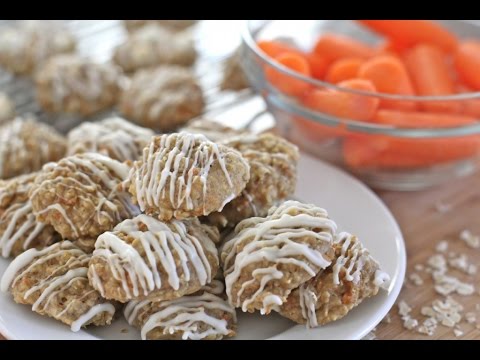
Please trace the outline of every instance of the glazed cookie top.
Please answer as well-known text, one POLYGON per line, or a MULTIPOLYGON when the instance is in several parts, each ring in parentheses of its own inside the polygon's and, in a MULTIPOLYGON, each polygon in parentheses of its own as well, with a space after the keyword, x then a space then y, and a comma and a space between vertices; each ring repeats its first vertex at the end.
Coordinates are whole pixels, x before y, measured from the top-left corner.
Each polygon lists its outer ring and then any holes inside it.
POLYGON ((83 98, 90 101, 94 101, 101 97, 107 87, 118 87, 120 79, 120 71, 116 66, 107 63, 103 64, 94 62, 88 59, 75 55, 59 55, 52 58, 41 68, 36 77, 36 84, 40 87, 42 91, 48 89, 53 99, 53 103, 60 104, 67 98, 73 95, 83 98))
POLYGON ((148 296, 155 290, 163 290, 170 289, 177 291, 183 286, 188 286, 189 281, 198 281, 199 287, 208 284, 214 277, 218 268, 218 259, 217 250, 213 242, 202 229, 202 225, 195 219, 180 221, 163 222, 142 213, 133 219, 128 219, 117 225, 112 232, 106 232, 98 237, 90 266, 90 280, 93 286, 104 296, 109 290, 98 271, 97 260, 105 259, 110 272, 115 279, 120 282, 117 286, 121 288, 125 293, 119 301, 148 296))
POLYGON ((161 220, 168 220, 173 217, 181 219, 193 216, 207 215, 212 212, 220 210, 243 190, 249 178, 249 166, 245 159, 235 150, 209 141, 205 136, 185 133, 156 136, 149 146, 144 149, 142 160, 135 162, 132 170, 129 175, 130 191, 142 210, 154 214, 158 213, 161 220))
MULTIPOLYGON (((0 285, 1 292, 12 291, 17 298, 17 302, 32 304, 32 310, 41 313, 47 313, 71 325, 71 331, 77 331, 98 315, 105 312, 111 315, 115 313, 115 306, 96 296, 94 304, 83 314, 77 314, 73 308, 79 297, 70 297, 69 302, 62 304, 62 310, 50 308, 54 302, 54 298, 62 291, 66 291, 76 281, 86 282, 87 267, 90 256, 76 247, 69 241, 63 241, 42 250, 31 249, 18 256, 9 266, 4 273, 0 285), (75 318, 69 318, 74 314, 75 318)), ((84 294, 78 295, 85 297, 95 292, 88 284, 89 290, 84 294)))
POLYGON ((59 22, 40 20, 30 20, 20 22, 16 27, 9 27, 0 32, 0 58, 6 67, 17 73, 24 73, 33 71, 44 63, 47 59, 56 54, 72 52, 75 48, 75 40, 72 34, 63 26, 59 22))
POLYGON ((197 293, 168 301, 155 301, 149 300, 129 302, 124 310, 125 317, 130 325, 135 325, 141 328, 141 335, 144 340, 148 338, 151 331, 158 329, 164 335, 180 333, 182 339, 200 340, 207 338, 219 339, 225 336, 230 336, 234 334, 233 328, 236 321, 235 309, 231 307, 224 298, 224 286, 219 280, 213 280, 210 284, 203 286, 197 293))
POLYGON ((133 124, 119 117, 108 118, 96 123, 88 122, 82 124, 70 132, 67 137, 68 141, 68 150, 67 155, 89 152, 96 152, 101 153, 122 162, 128 160, 136 160, 141 156, 143 148, 149 143, 154 133, 153 131, 133 124))
POLYGON ((239 223, 235 230, 235 236, 224 245, 221 256, 225 277, 227 294, 231 303, 237 307, 242 307, 242 311, 247 311, 250 305, 256 303, 256 308, 261 307, 262 312, 267 313, 273 308, 282 304, 291 290, 296 287, 295 282, 288 279, 290 277, 294 278, 301 273, 305 275, 300 279, 301 283, 313 277, 321 270, 330 265, 333 239, 336 229, 336 225, 334 221, 328 218, 327 212, 323 209, 315 206, 294 201, 286 201, 281 206, 271 208, 266 218, 255 217, 247 219, 239 223), (285 289, 274 288, 267 290, 267 284, 275 279, 285 281, 285 289), (244 295, 247 285, 255 283, 259 284, 253 294, 244 295), (281 271, 281 266, 289 265, 293 267, 288 273, 281 271))
POLYGON ((129 166, 103 155, 95 153, 83 153, 61 159, 59 162, 46 164, 37 178, 30 192, 33 207, 37 218, 54 226, 63 237, 77 239, 88 236, 93 237, 106 230, 110 229, 124 219, 138 214, 138 208, 131 203, 128 193, 124 192, 121 182, 128 176, 129 166))

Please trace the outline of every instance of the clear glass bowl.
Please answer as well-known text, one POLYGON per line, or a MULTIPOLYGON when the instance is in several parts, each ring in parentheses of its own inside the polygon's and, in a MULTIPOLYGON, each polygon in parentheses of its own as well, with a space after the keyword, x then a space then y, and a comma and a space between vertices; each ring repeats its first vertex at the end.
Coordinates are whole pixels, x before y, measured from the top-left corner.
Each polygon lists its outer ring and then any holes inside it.
MULTIPOLYGON (((443 106, 480 107, 480 92, 470 92, 448 96, 405 96, 374 93, 349 89, 301 75, 273 61, 257 45, 258 40, 275 40, 292 41, 301 49, 310 50, 321 34, 327 32, 343 34, 373 45, 380 43, 381 39, 350 20, 249 20, 243 32, 241 54, 243 67, 252 85, 263 97, 276 120, 279 133, 296 144, 303 150, 349 171, 374 187, 393 190, 416 190, 425 188, 470 174, 480 167, 480 122, 475 122, 462 126, 434 128, 394 126, 335 117, 315 110, 271 81, 276 77, 288 78, 292 86, 313 89, 327 89, 353 94, 366 99, 403 103, 409 102, 421 107, 428 103, 443 106)), ((480 28, 473 22, 453 20, 440 21, 461 38, 480 37, 480 28)))

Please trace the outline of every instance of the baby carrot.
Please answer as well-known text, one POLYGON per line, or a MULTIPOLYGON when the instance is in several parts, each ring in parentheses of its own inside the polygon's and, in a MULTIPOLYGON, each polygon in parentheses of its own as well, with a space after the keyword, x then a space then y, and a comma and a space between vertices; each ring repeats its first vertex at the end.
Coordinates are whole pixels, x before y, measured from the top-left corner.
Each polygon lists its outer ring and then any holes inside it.
POLYGON ((455 35, 450 32, 438 23, 430 20, 357 20, 363 25, 385 36, 396 43, 409 47, 421 43, 428 43, 438 47, 448 52, 453 52, 457 45, 457 39, 455 35))
POLYGON ((325 81, 335 84, 347 80, 357 77, 359 68, 364 62, 364 60, 359 58, 344 58, 336 61, 330 65, 327 72, 325 77, 325 81))
MULTIPOLYGON (((376 97, 366 96, 354 94, 342 91, 332 90, 320 90, 316 89, 307 93, 303 99, 303 104, 308 107, 327 114, 341 118, 352 119, 363 121, 370 121, 373 117, 378 107, 379 101, 376 97)), ((337 84, 339 86, 351 89, 372 92, 376 91, 375 87, 369 80, 353 79, 337 84)))
POLYGON ((404 139, 381 136, 376 136, 370 135, 361 137, 358 136, 345 139, 343 145, 343 154, 345 163, 354 168, 413 168, 436 165, 436 164, 468 158, 477 155, 480 151, 480 140, 478 136, 469 136, 454 138, 428 139, 404 139))
POLYGON ((480 90, 480 42, 472 40, 461 42, 455 55, 454 60, 455 65, 456 69, 464 83, 468 85, 476 90, 480 90))
MULTIPOLYGON (((463 110, 462 113, 469 116, 475 117, 476 119, 480 119, 480 98, 474 98, 472 99, 466 100, 462 100, 461 102, 463 110)), ((476 92, 470 88, 467 87, 460 83, 457 87, 458 92, 461 93, 465 93, 476 92)))
POLYGON ((399 127, 410 128, 442 128, 469 125, 477 122, 474 117, 461 115, 440 113, 414 112, 407 112, 391 110, 379 110, 375 115, 373 121, 380 124, 390 125, 399 127))
POLYGON ((312 76, 317 79, 323 79, 327 70, 329 62, 327 59, 315 53, 308 53, 304 55, 310 66, 312 76))
POLYGON ((285 53, 296 53, 301 54, 301 51, 292 46, 283 43, 279 41, 258 41, 257 45, 264 53, 273 58, 275 58, 285 53))
POLYGON ((391 55, 399 55, 404 51, 406 50, 406 47, 391 40, 387 39, 378 45, 376 48, 378 54, 391 55))
MULTIPOLYGON (((378 92, 390 94, 405 95, 414 95, 414 89, 408 73, 402 61, 394 56, 384 55, 372 58, 365 62, 360 68, 358 72, 358 77, 371 81, 375 86, 378 92)), ((417 104, 412 101, 403 101, 386 99, 382 99, 379 107, 409 111, 413 111, 417 108, 417 104)))
POLYGON ((348 57, 369 58, 375 55, 375 49, 358 41, 345 36, 332 34, 323 34, 317 42, 314 48, 314 52, 332 61, 348 57))
MULTIPOLYGON (((282 73, 268 65, 265 70, 266 77, 271 84, 281 91, 289 95, 296 96, 301 96, 311 85, 299 79, 297 79, 287 74, 282 73)), ((311 76, 311 72, 310 67, 306 59, 301 55, 294 53, 284 53, 274 58, 275 61, 288 68, 300 74, 307 76, 311 76)))
MULTIPOLYGON (((443 52, 436 47, 428 44, 419 44, 405 53, 405 63, 413 81, 417 94, 425 96, 444 95, 450 95, 455 93, 455 85, 451 75, 451 72, 443 52)), ((429 101, 421 104, 422 108, 428 111, 435 112, 461 112, 461 104, 457 101, 429 101)))

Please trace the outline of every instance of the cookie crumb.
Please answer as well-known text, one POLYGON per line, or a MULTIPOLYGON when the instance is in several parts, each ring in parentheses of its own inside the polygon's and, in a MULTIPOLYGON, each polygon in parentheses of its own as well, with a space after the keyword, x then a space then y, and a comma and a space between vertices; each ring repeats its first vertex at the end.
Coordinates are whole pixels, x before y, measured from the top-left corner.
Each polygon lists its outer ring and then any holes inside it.
POLYGON ((420 286, 424 284, 424 282, 420 276, 416 273, 411 273, 409 276, 410 281, 415 285, 418 286, 420 286))
POLYGON ((122 328, 124 329, 121 329, 121 333, 124 334, 128 333, 130 331, 126 328, 122 328))
POLYGON ((454 329, 453 331, 455 336, 458 337, 462 336, 464 334, 463 331, 462 331, 459 329, 454 329))
POLYGON ((476 323, 476 314, 472 312, 469 312, 465 314, 465 320, 468 322, 466 323, 472 324, 476 323))
POLYGON ((446 240, 442 240, 444 241, 439 242, 436 247, 436 251, 438 252, 445 253, 448 249, 448 242, 446 240))
POLYGON ((469 247, 477 249, 480 248, 480 237, 478 236, 473 235, 469 230, 463 230, 460 234, 460 239, 466 243, 469 247))

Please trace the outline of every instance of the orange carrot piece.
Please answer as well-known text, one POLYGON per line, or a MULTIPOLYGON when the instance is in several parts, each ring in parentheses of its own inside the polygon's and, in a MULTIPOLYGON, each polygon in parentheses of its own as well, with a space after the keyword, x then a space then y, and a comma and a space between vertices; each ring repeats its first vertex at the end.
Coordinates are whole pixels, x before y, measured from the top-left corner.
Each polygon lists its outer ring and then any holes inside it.
POLYGON ((378 33, 380 33, 396 43, 408 47, 421 43, 428 43, 437 46, 447 52, 452 52, 456 49, 458 42, 456 36, 450 32, 440 24, 430 20, 357 20, 363 25, 378 33))
POLYGON ((343 154, 345 163, 354 168, 415 168, 434 165, 442 163, 464 159, 480 154, 480 138, 477 136, 469 136, 454 138, 430 139, 404 139, 381 136, 368 135, 370 136, 358 136, 346 138, 343 144, 343 154))
POLYGON ((391 40, 387 39, 381 43, 376 47, 377 53, 380 55, 401 55, 407 48, 401 44, 399 44, 391 40))
MULTIPOLYGON (((402 61, 394 56, 384 55, 375 57, 365 62, 360 68, 358 72, 358 77, 371 81, 375 86, 378 92, 383 93, 401 95, 415 95, 413 86, 408 73, 402 61)), ((417 104, 412 101, 402 101, 398 100, 382 99, 380 105, 383 108, 395 109, 407 111, 413 111, 417 109, 417 104)))
POLYGON ((403 128, 443 128, 470 125, 476 123, 477 121, 474 117, 461 115, 440 113, 414 112, 407 112, 391 110, 379 110, 375 115, 373 121, 380 124, 397 126, 403 128))
MULTIPOLYGON (((281 91, 289 95, 296 96, 301 96, 304 92, 310 88, 310 84, 286 74, 280 72, 272 67, 268 66, 265 70, 266 77, 271 84, 281 91)), ((274 58, 275 61, 288 68, 300 74, 307 76, 311 76, 311 72, 309 64, 305 58, 305 57, 295 53, 284 53, 274 58)))
POLYGON ((332 61, 342 58, 352 57, 363 58, 365 59, 373 56, 377 53, 374 48, 355 40, 345 36, 332 34, 323 34, 317 42, 314 48, 314 52, 332 61))
MULTIPOLYGON (((476 119, 480 119, 480 98, 473 98, 475 99, 463 100, 461 102, 463 109, 462 113, 469 116, 475 117, 476 119)), ((475 92, 475 91, 462 84, 458 84, 457 89, 458 93, 466 93, 475 92)))
MULTIPOLYGON (((327 114, 341 118, 352 119, 363 121, 370 121, 374 116, 379 104, 379 100, 376 97, 359 95, 335 90, 320 90, 316 89, 307 93, 303 99, 303 104, 308 107, 327 114)), ((353 79, 338 84, 339 86, 356 90, 361 90, 371 92, 375 92, 376 90, 373 84, 369 80, 353 79)))
MULTIPOLYGON (((443 52, 436 47, 428 44, 420 44, 406 52, 405 57, 405 63, 413 81, 417 94, 422 96, 447 95, 451 95, 455 93, 455 84, 451 76, 451 72, 443 52)), ((424 110, 434 112, 461 112, 461 104, 457 101, 431 101, 420 104, 424 110)))
POLYGON ((264 53, 273 58, 275 58, 285 53, 294 53, 301 54, 301 51, 292 46, 283 43, 279 41, 258 41, 257 45, 264 53))
POLYGON ((335 84, 347 80, 358 77, 357 75, 361 65, 364 63, 364 60, 359 58, 344 58, 336 61, 329 67, 325 77, 325 81, 335 84))
POLYGON ((324 77, 328 67, 329 63, 329 61, 325 58, 315 53, 308 53, 304 55, 310 66, 312 76, 317 79, 321 80, 324 77))
POLYGON ((480 42, 473 40, 461 42, 458 48, 454 58, 455 67, 463 82, 476 90, 480 90, 480 42))

